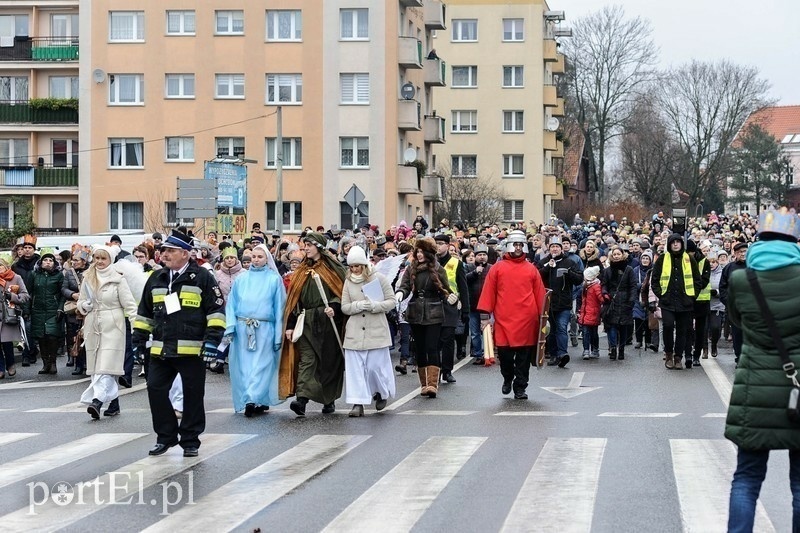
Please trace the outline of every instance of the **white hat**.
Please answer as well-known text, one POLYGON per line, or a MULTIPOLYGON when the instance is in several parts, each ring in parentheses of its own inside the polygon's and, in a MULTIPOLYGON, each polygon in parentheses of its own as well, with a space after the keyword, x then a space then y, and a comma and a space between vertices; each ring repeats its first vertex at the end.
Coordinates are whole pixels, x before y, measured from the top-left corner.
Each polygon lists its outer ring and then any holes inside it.
POLYGON ((596 279, 599 275, 600 271, 600 266, 594 266, 592 267, 587 267, 584 272, 584 279, 587 281, 592 281, 596 279))
POLYGON ((115 246, 96 245, 92 247, 92 254, 98 251, 103 251, 108 254, 112 264, 114 262, 117 256, 119 251, 119 247, 115 246))
POLYGON ((359 246, 353 246, 349 251, 347 257, 347 262, 348 266, 361 265, 369 265, 364 249, 359 246))

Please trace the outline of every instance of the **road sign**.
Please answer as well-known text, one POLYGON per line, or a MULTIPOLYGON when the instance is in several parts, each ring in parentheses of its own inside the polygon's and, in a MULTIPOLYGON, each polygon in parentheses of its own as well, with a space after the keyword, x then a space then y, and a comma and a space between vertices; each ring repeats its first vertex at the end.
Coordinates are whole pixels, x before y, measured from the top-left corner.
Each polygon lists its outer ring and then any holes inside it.
POLYGON ((211 218, 216 217, 217 211, 216 207, 217 187, 216 181, 212 180, 198 179, 184 179, 178 178, 176 210, 176 217, 180 219, 211 218))
POLYGON ((354 184, 352 186, 345 195, 344 198, 350 207, 355 211, 357 208, 365 198, 365 196, 361 190, 354 184))
POLYGON ((216 199, 218 207, 230 207, 242 209, 246 209, 246 193, 247 171, 246 166, 232 163, 225 163, 205 162, 205 175, 206 180, 215 180, 217 183, 217 194, 216 199))

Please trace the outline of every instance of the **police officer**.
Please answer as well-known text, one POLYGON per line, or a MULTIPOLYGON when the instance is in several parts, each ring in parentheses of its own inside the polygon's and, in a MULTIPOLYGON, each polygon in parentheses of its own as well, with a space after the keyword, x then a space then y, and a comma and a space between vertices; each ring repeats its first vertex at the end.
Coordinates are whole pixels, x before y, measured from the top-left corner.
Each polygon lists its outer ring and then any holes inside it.
POLYGON ((200 444, 199 435, 205 430, 204 388, 206 371, 203 357, 214 357, 225 328, 225 319, 222 295, 213 274, 190 259, 191 237, 174 229, 171 234, 161 245, 161 257, 165 267, 155 272, 148 278, 134 324, 134 344, 138 352, 144 352, 148 338, 152 333, 152 345, 150 349, 150 362, 147 374, 148 395, 154 430, 157 435, 157 444, 149 451, 149 455, 161 455, 171 447, 181 444, 184 457, 197 457, 200 444), (183 382, 184 406, 180 427, 169 398, 169 392, 177 373, 183 382))

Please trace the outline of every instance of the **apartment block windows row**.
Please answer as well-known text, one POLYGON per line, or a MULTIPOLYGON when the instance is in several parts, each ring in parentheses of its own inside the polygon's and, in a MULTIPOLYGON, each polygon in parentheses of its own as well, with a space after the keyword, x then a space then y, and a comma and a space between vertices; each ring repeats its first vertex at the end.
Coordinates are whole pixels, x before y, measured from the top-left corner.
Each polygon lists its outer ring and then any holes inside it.
MULTIPOLYGON (((265 104, 302 104, 302 74, 266 74, 265 104)), ((144 105, 144 76, 140 74, 110 74, 108 105, 144 105)), ((214 97, 218 99, 245 99, 245 74, 225 74, 215 74, 214 83, 214 97)), ((194 74, 165 74, 165 99, 192 99, 196 97, 196 82, 194 74)), ((59 82, 59 86, 51 85, 51 97, 77 97, 77 78, 66 78, 62 79, 54 77, 50 79, 59 82)), ((358 98, 358 103, 368 103, 369 83, 368 79, 359 79, 355 94, 358 98)), ((22 94, 24 91, 11 89, 11 82, 7 83, 9 88, 4 94, 2 78, 0 78, 0 96, 22 94)), ((15 87, 22 87, 21 83, 17 82, 15 87)))
MULTIPOLYGON (((474 42, 478 41, 478 19, 452 19, 451 24, 452 29, 451 38, 452 42, 460 43, 467 42, 474 42)), ((524 20, 520 18, 504 18, 502 21, 502 38, 503 42, 519 42, 524 41, 524 20)))
MULTIPOLYGON (((474 65, 469 66, 452 66, 451 88, 477 88, 478 84, 478 67, 474 65)), ((524 86, 524 67, 519 65, 503 66, 502 75, 502 88, 520 88, 524 86)))

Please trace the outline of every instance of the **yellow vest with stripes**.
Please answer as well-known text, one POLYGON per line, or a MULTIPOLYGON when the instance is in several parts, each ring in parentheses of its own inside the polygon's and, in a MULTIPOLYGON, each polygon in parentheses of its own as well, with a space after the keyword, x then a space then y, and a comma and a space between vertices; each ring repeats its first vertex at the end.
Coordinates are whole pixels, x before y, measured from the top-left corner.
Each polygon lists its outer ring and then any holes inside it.
POLYGON ((451 292, 458 295, 458 289, 456 277, 457 269, 459 264, 459 260, 452 256, 444 266, 451 292))
MULTIPOLYGON (((681 260, 685 292, 690 297, 695 297, 694 281, 691 266, 691 260, 688 252, 683 252, 681 260)), ((664 258, 660 280, 661 293, 666 295, 671 277, 672 268, 671 253, 668 252, 664 254, 664 258)))
MULTIPOLYGON (((706 287, 701 290, 697 298, 697 301, 710 301, 711 297, 711 283, 709 282, 706 287)), ((706 258, 703 258, 698 264, 698 268, 701 274, 702 274, 703 269, 706 262, 706 258)))

